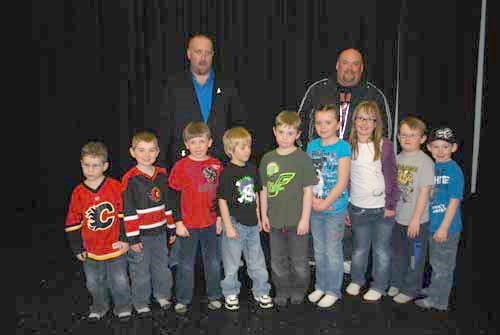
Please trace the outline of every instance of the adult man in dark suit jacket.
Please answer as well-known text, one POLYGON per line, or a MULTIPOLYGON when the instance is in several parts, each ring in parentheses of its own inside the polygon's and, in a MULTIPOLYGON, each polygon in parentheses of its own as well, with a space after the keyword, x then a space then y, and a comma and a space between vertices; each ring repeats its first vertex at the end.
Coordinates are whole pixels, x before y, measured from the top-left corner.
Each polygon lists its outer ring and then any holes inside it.
POLYGON ((178 159, 188 154, 182 138, 182 131, 187 124, 192 121, 202 121, 206 122, 212 133, 213 142, 210 154, 221 160, 225 159, 222 141, 223 132, 234 125, 244 125, 246 121, 246 116, 237 90, 233 80, 223 79, 216 75, 212 67, 214 53, 212 40, 207 36, 202 34, 196 34, 188 40, 186 55, 190 63, 189 70, 178 73, 169 78, 163 94, 164 101, 160 113, 160 140, 161 150, 165 152, 160 158, 164 158, 167 165, 170 169, 178 159))

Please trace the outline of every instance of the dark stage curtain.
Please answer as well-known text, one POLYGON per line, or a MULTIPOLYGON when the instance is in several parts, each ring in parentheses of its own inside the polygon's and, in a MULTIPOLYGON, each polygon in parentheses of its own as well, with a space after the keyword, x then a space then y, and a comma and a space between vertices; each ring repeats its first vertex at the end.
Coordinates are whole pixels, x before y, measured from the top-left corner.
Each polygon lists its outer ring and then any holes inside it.
POLYGON ((55 0, 50 3, 33 2, 33 38, 40 46, 40 190, 34 195, 37 206, 53 208, 66 208, 70 192, 80 179, 79 150, 84 143, 92 139, 103 140, 111 150, 111 175, 118 177, 132 164, 128 152, 130 137, 136 129, 147 127, 157 128, 160 93, 167 76, 185 68, 185 41, 189 34, 197 32, 209 33, 215 40, 215 69, 217 73, 236 79, 242 98, 251 117, 248 126, 255 134, 255 150, 259 155, 273 146, 272 129, 273 117, 283 108, 296 108, 308 85, 328 75, 335 67, 336 56, 341 49, 350 46, 358 47, 365 55, 367 78, 385 91, 391 108, 395 109, 396 91, 398 35, 400 39, 400 78, 399 117, 413 113, 425 118, 431 127, 445 120, 457 129, 463 145, 460 159, 468 168, 471 154, 474 88, 480 2, 460 5, 452 1, 423 1, 414 2, 362 0, 340 1, 231 1, 199 0, 195 1, 139 0, 105 1, 55 0), (43 115, 57 115, 56 121, 43 115))

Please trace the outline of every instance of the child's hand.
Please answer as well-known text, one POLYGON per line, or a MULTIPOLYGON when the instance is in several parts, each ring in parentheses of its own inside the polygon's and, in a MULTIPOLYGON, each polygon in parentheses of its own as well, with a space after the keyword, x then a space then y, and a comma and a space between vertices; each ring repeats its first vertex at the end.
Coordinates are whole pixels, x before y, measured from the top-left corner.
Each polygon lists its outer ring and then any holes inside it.
POLYGON ((407 229, 407 236, 411 239, 412 239, 418 236, 419 234, 420 225, 418 221, 412 220, 412 222, 411 220, 407 229))
POLYGON ((122 250, 123 252, 127 252, 129 248, 129 244, 127 242, 119 241, 112 246, 116 249, 122 250))
POLYGON ((226 229, 226 236, 230 239, 238 239, 239 237, 238 233, 234 227, 232 225, 230 228, 226 229))
POLYGON ((270 225, 269 220, 267 216, 263 217, 261 221, 262 225, 262 229, 266 232, 270 232, 270 225))
POLYGON ((216 235, 220 235, 222 231, 222 221, 221 217, 218 216, 216 220, 216 235))
POLYGON ((81 253, 76 255, 76 258, 81 261, 82 261, 82 262, 86 260, 87 256, 87 251, 86 253, 85 251, 81 253))
POLYGON ((263 229, 262 221, 259 219, 258 222, 258 230, 260 233, 263 229))
POLYGON ((433 238, 436 242, 441 243, 447 241, 448 233, 447 229, 442 229, 440 228, 434 233, 433 238))
POLYGON ((324 199, 320 199, 315 197, 313 197, 312 206, 313 210, 319 212, 320 212, 324 211, 328 209, 332 210, 333 209, 331 205, 324 199))
POLYGON ((182 221, 178 221, 177 223, 176 221, 176 235, 178 236, 185 237, 189 237, 190 235, 188 229, 184 226, 182 221))
POLYGON ((396 213, 395 210, 392 210, 384 209, 384 218, 394 217, 396 213))
POLYGON ((173 235, 169 237, 168 244, 171 245, 175 243, 176 239, 176 235, 173 235))
POLYGON ((308 233, 309 231, 309 222, 306 220, 300 220, 297 229, 297 235, 304 235, 308 233))
POLYGON ((351 225, 351 221, 349 213, 347 213, 346 216, 345 221, 345 225, 350 227, 351 225))
POLYGON ((138 242, 140 243, 137 243, 131 246, 131 248, 134 252, 138 253, 142 251, 143 246, 142 242, 138 242))

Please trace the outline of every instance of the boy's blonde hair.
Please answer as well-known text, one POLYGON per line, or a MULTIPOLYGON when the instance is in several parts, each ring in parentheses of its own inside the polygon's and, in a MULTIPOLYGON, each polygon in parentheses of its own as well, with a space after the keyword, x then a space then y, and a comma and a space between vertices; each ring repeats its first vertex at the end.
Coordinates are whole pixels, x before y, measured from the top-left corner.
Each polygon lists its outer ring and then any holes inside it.
POLYGON ((96 141, 92 141, 87 143, 82 147, 81 152, 80 158, 82 159, 87 156, 93 156, 91 157, 101 158, 101 159, 105 164, 108 160, 108 152, 107 148, 104 143, 96 141))
POLYGON ((155 142, 158 147, 158 141, 156 136, 153 132, 145 130, 144 131, 140 131, 134 134, 132 138, 132 148, 135 148, 139 142, 144 142, 148 143, 155 142))
POLYGON ((252 140, 251 135, 248 130, 243 127, 233 127, 233 128, 226 130, 223 136, 223 140, 224 150, 226 154, 230 157, 234 150, 237 145, 243 142, 244 143, 250 145, 252 140))
POLYGON ((420 135, 422 136, 426 135, 427 129, 426 124, 422 120, 415 116, 409 116, 405 118, 399 123, 399 130, 401 129, 402 125, 406 124, 410 129, 420 131, 420 135))
POLYGON ((337 121, 341 120, 340 119, 339 111, 336 105, 334 104, 323 104, 319 106, 319 108, 314 110, 314 114, 316 114, 318 112, 330 112, 335 115, 337 121))
POLYGON ((284 125, 289 126, 294 128, 298 131, 300 131, 301 121, 299 114, 297 112, 288 110, 283 110, 276 116, 275 121, 275 126, 276 128, 282 125, 284 125))
MULTIPOLYGON (((376 120, 376 126, 370 138, 374 145, 374 156, 373 161, 377 161, 380 157, 381 153, 381 148, 380 144, 382 140, 383 134, 383 123, 381 117, 381 113, 377 103, 374 101, 363 101, 357 105, 355 109, 352 118, 355 123, 356 118, 360 112, 364 112, 376 120)), ((351 146, 352 154, 352 158, 356 160, 358 153, 358 137, 357 131, 355 126, 353 126, 350 133, 349 140, 351 146)))
POLYGON ((189 140, 193 138, 205 136, 209 139, 211 139, 211 133, 209 128, 206 123, 199 121, 195 122, 191 122, 187 124, 183 131, 183 138, 184 142, 188 142, 189 140))

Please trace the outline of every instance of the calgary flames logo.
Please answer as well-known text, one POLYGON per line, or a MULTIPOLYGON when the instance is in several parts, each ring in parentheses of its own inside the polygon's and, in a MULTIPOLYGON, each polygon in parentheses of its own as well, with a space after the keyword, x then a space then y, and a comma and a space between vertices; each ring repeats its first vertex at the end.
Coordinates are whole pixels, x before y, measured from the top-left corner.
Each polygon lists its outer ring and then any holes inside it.
POLYGON ((93 231, 100 230, 105 230, 112 226, 115 219, 115 213, 114 208, 111 203, 107 202, 103 202, 95 206, 90 207, 85 214, 87 221, 88 228, 93 231))
POLYGON ((150 195, 150 199, 154 202, 159 202, 161 198, 161 192, 159 188, 157 187, 153 187, 151 190, 150 195))

